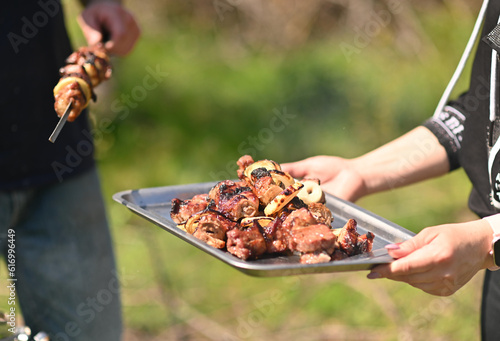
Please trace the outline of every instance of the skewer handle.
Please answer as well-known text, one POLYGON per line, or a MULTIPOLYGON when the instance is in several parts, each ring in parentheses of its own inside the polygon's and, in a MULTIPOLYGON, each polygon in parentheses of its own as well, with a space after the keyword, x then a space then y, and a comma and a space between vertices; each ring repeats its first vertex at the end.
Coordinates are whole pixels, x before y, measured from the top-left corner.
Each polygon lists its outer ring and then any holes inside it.
POLYGON ((49 138, 50 142, 54 143, 65 124, 70 114, 73 103, 73 99, 71 98, 66 109, 64 113, 60 118, 55 128, 49 138))

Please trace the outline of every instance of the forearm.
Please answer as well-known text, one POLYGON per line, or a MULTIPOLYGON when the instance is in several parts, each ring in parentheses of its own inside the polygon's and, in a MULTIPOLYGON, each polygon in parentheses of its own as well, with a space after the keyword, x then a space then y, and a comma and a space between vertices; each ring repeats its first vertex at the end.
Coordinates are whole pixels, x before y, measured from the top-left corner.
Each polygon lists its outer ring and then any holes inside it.
POLYGON ((400 187, 445 174, 449 171, 449 163, 445 149, 441 146, 436 137, 426 127, 418 127, 399 138, 394 140, 383 146, 358 158, 351 160, 351 167, 363 179, 365 195, 400 187))

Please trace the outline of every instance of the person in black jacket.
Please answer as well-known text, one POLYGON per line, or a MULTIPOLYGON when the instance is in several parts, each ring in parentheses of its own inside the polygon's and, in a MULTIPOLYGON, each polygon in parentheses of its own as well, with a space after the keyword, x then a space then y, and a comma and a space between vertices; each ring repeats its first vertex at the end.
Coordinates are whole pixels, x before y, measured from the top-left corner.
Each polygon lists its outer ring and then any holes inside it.
MULTIPOLYGON (((0 62, 0 246, 8 264, 7 282, 10 286, 9 306, 7 311, 9 324, 20 323, 21 310, 25 322, 34 332, 43 331, 49 334, 51 340, 120 340, 122 327, 119 285, 108 225, 93 156, 94 148, 86 110, 73 122, 67 123, 55 143, 48 142, 48 138, 58 121, 54 108, 53 89, 59 79, 59 68, 65 65, 65 60, 73 51, 66 31, 62 5, 59 0, 5 1, 0 12, 0 62)), ((111 55, 125 55, 132 49, 140 34, 136 20, 118 1, 104 0, 82 1, 85 7, 78 19, 89 46, 102 41, 111 55)))
MULTIPOLYGON (((347 200, 354 201, 366 195, 403 186, 445 174, 460 167, 464 169, 472 184, 469 205, 470 209, 477 214, 479 219, 467 222, 428 227, 406 242, 385 246, 396 260, 389 264, 375 266, 368 275, 369 279, 384 278, 405 282, 430 294, 445 296, 453 294, 469 281, 479 271, 486 268, 482 305, 482 340, 500 340, 500 329, 496 326, 500 318, 500 272, 495 265, 492 253, 492 244, 500 230, 500 138, 500 119, 498 113, 497 52, 482 38, 478 45, 471 73, 470 85, 467 92, 437 110, 435 115, 422 125, 393 141, 358 158, 348 159, 332 156, 318 156, 283 165, 283 169, 296 177, 315 177, 321 179, 324 190, 347 200)), ((484 1, 485 17, 481 38, 486 37, 498 24, 500 13, 500 1, 484 1)))

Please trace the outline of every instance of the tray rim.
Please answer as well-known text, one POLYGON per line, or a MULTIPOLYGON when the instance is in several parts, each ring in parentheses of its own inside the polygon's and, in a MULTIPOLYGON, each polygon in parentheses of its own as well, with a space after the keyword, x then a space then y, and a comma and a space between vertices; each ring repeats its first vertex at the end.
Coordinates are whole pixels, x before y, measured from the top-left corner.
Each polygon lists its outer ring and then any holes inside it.
MULTIPOLYGON (((195 188, 210 188, 220 181, 205 182, 151 187, 119 191, 112 196, 113 200, 121 204, 134 213, 184 241, 238 270, 250 276, 263 277, 269 277, 295 275, 319 273, 329 273, 368 270, 378 264, 388 263, 393 260, 384 249, 373 250, 370 254, 350 257, 349 259, 324 263, 312 264, 288 263, 268 265, 251 261, 247 261, 240 259, 226 251, 220 250, 205 243, 176 227, 172 221, 152 211, 148 210, 144 207, 153 207, 153 204, 141 205, 124 198, 128 195, 134 196, 143 192, 148 193, 166 190, 172 192, 189 190, 195 188)), ((345 212, 352 211, 390 226, 402 241, 410 238, 416 234, 380 216, 357 205, 325 192, 328 206, 334 206, 345 212)), ((157 206, 163 206, 171 202, 165 201, 157 206)))

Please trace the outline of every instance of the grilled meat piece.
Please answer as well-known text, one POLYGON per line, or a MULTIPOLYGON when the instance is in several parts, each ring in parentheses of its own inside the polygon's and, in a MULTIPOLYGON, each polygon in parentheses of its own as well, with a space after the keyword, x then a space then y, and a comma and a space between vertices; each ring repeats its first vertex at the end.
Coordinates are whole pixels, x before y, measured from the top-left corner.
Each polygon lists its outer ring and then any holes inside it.
POLYGON ((238 171, 237 169, 237 174, 239 179, 244 179, 244 172, 246 168, 250 165, 254 163, 254 162, 253 158, 249 155, 245 155, 241 157, 238 159, 237 164, 239 167, 238 171))
POLYGON ((225 247, 226 236, 227 232, 233 229, 237 225, 235 223, 216 211, 207 210, 190 217, 186 223, 186 231, 201 240, 214 247, 221 249, 225 247))
POLYGON ((252 217, 257 215, 259 211, 259 202, 257 197, 251 191, 247 191, 233 196, 221 202, 217 206, 217 210, 219 211, 227 217, 235 221, 245 217, 252 217))
POLYGON ((322 223, 328 225, 329 225, 333 222, 333 218, 332 213, 329 208, 325 205, 321 203, 312 203, 307 206, 309 210, 317 221, 318 223, 322 223))
POLYGON ((357 245, 359 234, 356 228, 358 223, 353 219, 349 219, 344 226, 338 231, 335 232, 338 233, 338 238, 337 240, 339 248, 343 251, 349 256, 355 255, 357 250, 357 245))
POLYGON ((290 230, 289 250, 298 251, 302 253, 311 253, 324 251, 329 254, 334 253, 335 247, 336 237, 328 226, 323 224, 316 224, 290 230))
POLYGON ((258 221, 254 221, 251 225, 247 227, 235 228, 227 232, 227 249, 230 253, 243 260, 251 259, 255 259, 267 252, 267 245, 260 228, 258 221))
POLYGON ((305 264, 310 264, 325 263, 331 261, 331 256, 325 252, 316 252, 314 253, 305 253, 301 255, 300 259, 300 263, 305 264))
POLYGON ((73 102, 70 113, 68 117, 68 121, 73 121, 88 104, 89 98, 85 94, 80 83, 76 81, 70 81, 55 94, 55 98, 54 107, 57 114, 60 118, 63 115, 71 99, 73 99, 73 102))
POLYGON ((272 254, 273 253, 280 253, 285 252, 288 248, 288 238, 289 234, 287 230, 283 228, 283 220, 287 217, 287 213, 280 216, 276 217, 272 222, 263 227, 263 235, 266 241, 267 245, 267 252, 272 254))
POLYGON ((108 55, 102 44, 99 44, 91 47, 82 47, 70 55, 66 60, 66 64, 75 64, 83 66, 91 80, 93 87, 110 78, 112 71, 108 55))
POLYGON ((239 182, 235 182, 231 180, 227 180, 220 182, 212 188, 209 194, 209 198, 213 200, 215 204, 215 209, 234 221, 244 217, 252 217, 257 215, 259 211, 259 200, 250 188, 243 185, 245 183, 239 182))
POLYGON ((84 81, 90 86, 88 87, 92 87, 92 82, 85 69, 82 65, 74 64, 68 64, 59 69, 59 74, 61 78, 70 77, 72 76, 80 78, 84 81))
POLYGON ((349 257, 345 252, 339 249, 336 249, 331 255, 331 259, 332 261, 341 260, 345 259, 349 257))
POLYGON ((296 229, 301 228, 318 223, 312 214, 308 209, 304 207, 293 211, 285 218, 283 222, 283 226, 286 230, 291 231, 292 229, 296 229))
POLYGON ((275 183, 270 173, 264 168, 258 168, 253 170, 251 174, 251 182, 253 185, 255 193, 263 205, 266 205, 270 202, 279 194, 284 190, 275 183))
POLYGON ((362 235, 358 237, 357 244, 357 253, 360 253, 371 252, 375 235, 371 232, 367 232, 367 233, 362 235))
POLYGON ((191 216, 206 209, 209 203, 208 194, 198 194, 191 199, 182 201, 182 200, 176 198, 172 200, 172 208, 170 214, 173 221, 177 224, 182 224, 186 222, 191 216))
POLYGON ((93 89, 103 81, 109 79, 112 71, 108 56, 102 44, 99 44, 91 47, 83 47, 71 54, 66 60, 66 65, 59 70, 61 77, 53 90, 55 101, 54 107, 58 116, 62 116, 71 99, 73 99, 72 109, 67 121, 74 121, 85 107, 89 104, 90 99, 96 99, 93 89))

